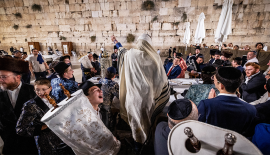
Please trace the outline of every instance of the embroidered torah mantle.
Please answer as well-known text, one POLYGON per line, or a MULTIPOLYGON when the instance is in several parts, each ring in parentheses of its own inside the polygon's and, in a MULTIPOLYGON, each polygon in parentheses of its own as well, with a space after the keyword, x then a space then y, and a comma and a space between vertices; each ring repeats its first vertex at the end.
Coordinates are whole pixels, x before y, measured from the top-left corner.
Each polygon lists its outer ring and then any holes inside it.
POLYGON ((44 116, 41 120, 43 122, 60 138, 68 145, 70 146, 77 155, 113 155, 117 154, 120 148, 120 143, 106 127, 98 115, 96 110, 94 110, 91 104, 88 99, 84 94, 82 90, 79 90, 71 95, 73 97, 68 100, 66 99, 59 103, 59 107, 54 110, 50 109, 44 116))

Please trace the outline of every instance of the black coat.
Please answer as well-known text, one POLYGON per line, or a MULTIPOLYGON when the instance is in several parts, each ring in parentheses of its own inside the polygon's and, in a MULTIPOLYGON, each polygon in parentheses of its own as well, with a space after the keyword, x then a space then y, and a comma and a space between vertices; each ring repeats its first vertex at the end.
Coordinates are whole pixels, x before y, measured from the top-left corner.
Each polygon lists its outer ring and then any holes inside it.
POLYGON ((48 128, 44 129, 46 130, 41 130, 41 126, 45 124, 40 121, 43 116, 44 116, 46 112, 50 110, 48 106, 42 101, 42 99, 37 96, 35 98, 30 100, 24 104, 24 106, 22 110, 22 113, 17 123, 17 128, 16 126, 17 134, 18 134, 22 136, 31 137, 34 139, 34 136, 39 136, 37 139, 37 143, 39 147, 40 154, 43 155, 63 155, 74 154, 70 147, 69 147, 57 136, 48 128))
POLYGON ((264 88, 266 81, 265 77, 261 72, 250 79, 247 84, 243 82, 240 88, 240 91, 242 95, 243 100, 244 100, 249 103, 254 101, 260 98, 266 91, 264 88))
POLYGON ((34 87, 31 85, 26 84, 22 83, 21 89, 20 89, 15 108, 13 108, 11 103, 7 92, 5 91, 1 91, 0 94, 0 135, 4 142, 3 154, 38 154, 38 152, 33 137, 25 137, 17 135, 16 132, 15 128, 18 120, 22 111, 21 110, 23 106, 23 104, 32 98, 35 97, 34 87))

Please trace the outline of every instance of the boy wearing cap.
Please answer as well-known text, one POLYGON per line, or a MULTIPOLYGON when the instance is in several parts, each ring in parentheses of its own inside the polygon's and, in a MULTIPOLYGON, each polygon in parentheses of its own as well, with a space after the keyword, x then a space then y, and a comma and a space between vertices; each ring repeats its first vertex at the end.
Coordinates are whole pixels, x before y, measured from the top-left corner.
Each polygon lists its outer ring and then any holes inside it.
POLYGON ((228 51, 223 51, 224 61, 223 66, 232 66, 230 60, 229 62, 229 58, 234 54, 232 52, 228 51))
POLYGON ((103 114, 104 114, 102 118, 103 118, 103 121, 107 128, 109 128, 112 132, 113 127, 112 124, 111 107, 113 100, 114 97, 117 97, 119 100, 119 86, 117 82, 113 81, 115 79, 116 73, 116 69, 113 67, 109 67, 106 72, 105 77, 105 79, 101 79, 98 84, 102 84, 101 90, 103 91, 103 104, 102 102, 101 107, 104 111, 103 114))
POLYGON ((219 90, 220 94, 216 97, 214 89, 210 91, 208 99, 200 101, 198 107, 199 115, 200 113, 199 121, 203 122, 219 127, 235 131, 241 134, 245 133, 251 124, 256 115, 256 111, 255 107, 242 100, 237 97, 236 92, 237 88, 241 85, 243 77, 242 73, 238 69, 231 67, 222 67, 217 70, 216 75, 213 76, 215 87, 219 90))
POLYGON ((64 155, 69 155, 74 154, 70 147, 69 147, 56 135, 48 128, 46 124, 45 124, 40 121, 43 116, 53 107, 45 96, 44 94, 51 95, 51 91, 52 89, 50 79, 42 78, 35 81, 34 86, 34 91, 36 92, 36 96, 25 103, 22 109, 22 112, 19 118, 17 123, 16 130, 17 134, 22 136, 29 137, 36 140, 36 144, 39 151, 40 155, 56 155, 60 154, 60 152, 64 155))
POLYGON ((54 68, 55 71, 59 74, 60 78, 55 78, 51 80, 52 90, 52 94, 55 98, 57 103, 61 102, 62 100, 66 98, 66 96, 63 91, 59 85, 61 83, 65 88, 66 89, 70 92, 70 94, 74 93, 78 88, 78 84, 77 82, 72 80, 74 71, 72 70, 71 66, 70 66, 63 62, 59 62, 54 68))
POLYGON ((169 155, 167 145, 168 136, 172 128, 177 124, 184 121, 189 120, 198 120, 198 110, 195 104, 191 101, 187 99, 179 99, 174 101, 169 105, 168 110, 167 117, 168 115, 168 122, 160 122, 157 126, 155 132, 155 138, 154 145, 155 155, 169 155))
POLYGON ((19 50, 15 50, 17 51, 13 52, 13 58, 18 59, 22 59, 22 54, 19 50))
POLYGON ((31 85, 26 84, 21 82, 21 78, 23 73, 27 73, 29 70, 29 66, 27 61, 21 60, 5 57, 7 58, 0 58, 0 86, 2 90, 0 93, 0 135, 4 142, 3 154, 38 154, 34 139, 30 137, 24 137, 17 135, 15 129, 17 121, 20 116, 23 104, 35 96, 34 87, 31 85))

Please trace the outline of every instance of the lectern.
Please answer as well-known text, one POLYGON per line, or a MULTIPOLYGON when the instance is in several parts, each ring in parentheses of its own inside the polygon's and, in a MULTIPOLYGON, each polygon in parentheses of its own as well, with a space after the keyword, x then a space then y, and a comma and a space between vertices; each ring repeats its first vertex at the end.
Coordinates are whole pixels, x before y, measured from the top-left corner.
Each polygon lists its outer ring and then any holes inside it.
POLYGON ((61 42, 62 54, 65 55, 70 55, 71 56, 72 55, 71 51, 73 50, 72 42, 61 42))
POLYGON ((33 47, 34 48, 38 50, 39 51, 41 51, 40 47, 39 42, 28 42, 29 53, 31 54, 32 52, 33 47))

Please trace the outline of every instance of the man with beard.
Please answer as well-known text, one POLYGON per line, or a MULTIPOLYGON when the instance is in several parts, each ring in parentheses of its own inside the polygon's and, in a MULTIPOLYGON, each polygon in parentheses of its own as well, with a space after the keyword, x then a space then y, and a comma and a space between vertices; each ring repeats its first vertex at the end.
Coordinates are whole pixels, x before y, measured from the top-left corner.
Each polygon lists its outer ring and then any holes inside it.
POLYGON ((250 102, 252 102, 260 98, 266 91, 264 88, 264 86, 266 82, 264 75, 261 73, 260 72, 260 66, 257 64, 253 62, 251 62, 246 64, 246 68, 245 70, 246 74, 246 78, 244 82, 242 83, 240 91, 242 95, 242 99, 249 103, 250 102))
POLYGON ((114 36, 112 36, 112 40, 116 45, 119 50, 118 53, 119 84, 120 115, 131 127, 133 139, 135 140, 135 145, 134 150, 138 153, 142 144, 148 141, 150 137, 151 130, 155 122, 157 117, 162 111, 162 110, 167 103, 169 99, 170 95, 169 90, 168 80, 160 57, 152 46, 151 38, 147 34, 143 34, 138 38, 136 47, 129 50, 127 50, 118 42, 114 36))
POLYGON ((36 148, 34 139, 31 137, 24 137, 17 135, 15 130, 16 124, 20 116, 23 104, 35 96, 34 87, 30 85, 21 82, 21 78, 23 73, 27 73, 29 70, 29 66, 27 61, 10 58, 0 58, 0 85, 2 90, 3 90, 0 94, 0 135, 4 142, 3 154, 7 155, 10 154, 38 154, 37 148, 36 148))

